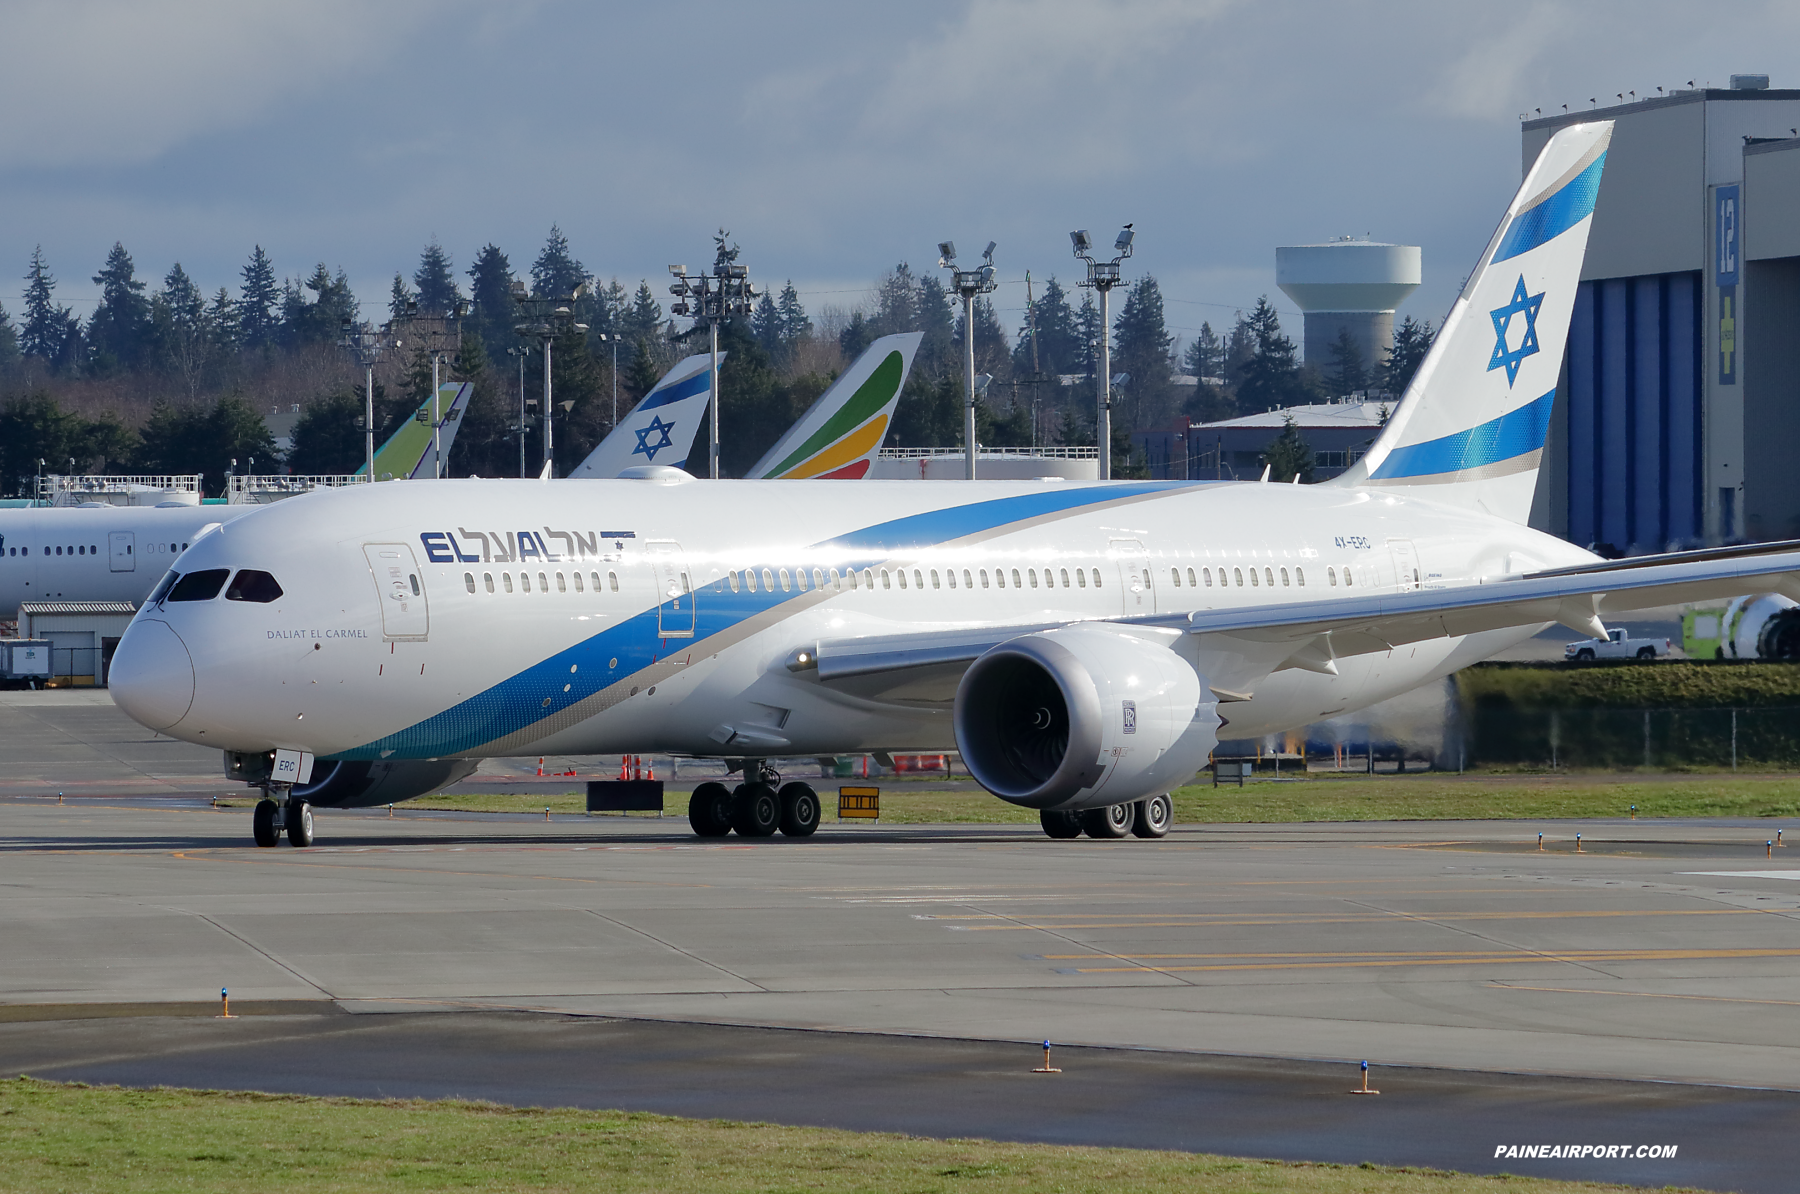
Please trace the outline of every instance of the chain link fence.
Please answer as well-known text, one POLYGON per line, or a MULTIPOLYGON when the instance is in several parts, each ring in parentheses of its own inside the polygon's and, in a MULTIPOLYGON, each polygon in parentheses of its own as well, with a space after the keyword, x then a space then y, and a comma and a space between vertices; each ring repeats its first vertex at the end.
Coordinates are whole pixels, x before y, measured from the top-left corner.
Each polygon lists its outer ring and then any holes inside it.
POLYGON ((1581 768, 1800 767, 1800 707, 1611 709, 1539 709, 1479 706, 1463 712, 1460 729, 1468 765, 1540 766, 1581 768))

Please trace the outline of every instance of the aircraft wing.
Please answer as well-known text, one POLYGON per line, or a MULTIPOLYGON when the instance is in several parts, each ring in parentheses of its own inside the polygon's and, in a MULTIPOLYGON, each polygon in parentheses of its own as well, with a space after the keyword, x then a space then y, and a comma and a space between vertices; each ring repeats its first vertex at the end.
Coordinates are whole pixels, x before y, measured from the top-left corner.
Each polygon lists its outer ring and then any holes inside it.
MULTIPOLYGON (((568 476, 572 478, 615 478, 626 469, 649 464, 684 467, 706 412, 711 393, 710 354, 689 356, 675 364, 605 438, 568 476)), ((727 354, 720 352, 721 364, 727 354)))
POLYGON ((923 333, 913 332, 881 337, 872 343, 745 476, 756 479, 817 478, 860 478, 866 475, 883 442, 923 333))
MULTIPOLYGON (((431 420, 432 402, 428 396, 411 416, 394 431, 375 454, 374 478, 378 480, 429 478, 433 475, 431 451, 433 444, 431 420)), ((447 462, 461 416, 472 393, 472 383, 444 383, 438 389, 438 414, 444 425, 442 449, 443 457, 447 462)), ((367 470, 366 464, 357 468, 356 475, 363 475, 367 470)))
MULTIPOLYGON (((1752 591, 1776 591, 1800 601, 1800 540, 1754 547, 1683 553, 1595 563, 1457 586, 1339 597, 1322 600, 1106 619, 1122 629, 1175 630, 1200 637, 1202 652, 1223 664, 1214 687, 1224 699, 1245 699, 1254 682, 1274 671, 1294 668, 1336 674, 1335 660, 1430 640, 1546 623, 1561 623, 1591 636, 1606 637, 1603 615, 1672 604, 1733 597, 1752 591)), ((966 631, 953 630, 823 641, 796 652, 787 663, 791 670, 817 670, 819 679, 871 699, 900 690, 931 691, 938 700, 949 699, 961 668, 1001 642, 1051 626, 1023 625, 966 631)))

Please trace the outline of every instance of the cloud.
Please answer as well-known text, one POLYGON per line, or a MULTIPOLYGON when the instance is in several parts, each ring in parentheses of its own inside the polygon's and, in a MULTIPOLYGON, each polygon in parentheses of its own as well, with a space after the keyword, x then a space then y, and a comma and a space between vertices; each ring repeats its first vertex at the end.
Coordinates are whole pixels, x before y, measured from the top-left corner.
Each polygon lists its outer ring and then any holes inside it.
POLYGON ((408 36, 453 5, 419 0, 383 0, 376 4, 323 0, 282 4, 203 0, 28 0, 8 7, 8 66, 0 75, 0 109, 10 116, 0 127, 0 165, 12 168, 145 162, 201 134, 251 126, 280 105, 337 85, 351 72, 384 62, 408 36))

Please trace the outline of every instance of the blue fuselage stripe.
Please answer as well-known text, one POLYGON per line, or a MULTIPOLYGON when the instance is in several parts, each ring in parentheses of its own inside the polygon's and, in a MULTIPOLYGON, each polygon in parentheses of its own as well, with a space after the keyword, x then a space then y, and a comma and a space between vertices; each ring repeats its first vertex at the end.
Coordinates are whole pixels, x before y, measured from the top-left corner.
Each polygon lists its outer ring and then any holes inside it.
POLYGON ((1460 472, 1502 462, 1543 448, 1555 397, 1554 390, 1536 400, 1470 430, 1393 450, 1371 476, 1375 480, 1418 477, 1460 472))
POLYGON ((639 413, 659 408, 708 391, 710 387, 709 370, 703 370, 691 377, 668 385, 649 393, 636 409, 639 413))
MULTIPOLYGON (((350 759, 453 757, 471 752, 553 715, 669 655, 685 653, 691 647, 801 594, 768 590, 732 592, 722 581, 702 585, 693 595, 694 636, 673 641, 662 638, 658 607, 654 605, 513 675, 486 690, 408 728, 332 757, 350 759)), ((832 550, 844 553, 843 566, 859 569, 875 564, 894 552, 930 546, 1035 517, 1110 503, 1122 499, 1197 487, 1194 482, 1155 482, 1062 488, 961 505, 896 519, 819 543, 808 551, 832 550)))
POLYGON ((1511 259, 1540 246, 1576 225, 1594 211, 1606 156, 1604 151, 1587 167, 1546 200, 1514 217, 1493 259, 1495 263, 1511 259))

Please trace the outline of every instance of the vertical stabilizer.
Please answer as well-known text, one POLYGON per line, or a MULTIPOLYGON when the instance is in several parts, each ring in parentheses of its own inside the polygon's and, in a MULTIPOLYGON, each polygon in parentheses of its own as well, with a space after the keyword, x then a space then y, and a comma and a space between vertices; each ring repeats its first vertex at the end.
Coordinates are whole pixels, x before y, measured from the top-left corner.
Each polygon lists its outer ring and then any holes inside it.
MULTIPOLYGON (((428 397, 415 409, 414 413, 391 434, 375 454, 374 480, 433 478, 432 400, 428 397)), ((443 383, 439 386, 437 414, 443 425, 442 440, 443 459, 448 462, 452 445, 468 401, 472 395, 472 383, 443 383)), ((363 475, 367 470, 366 464, 357 468, 355 475, 363 475)))
MULTIPOLYGON (((711 396, 710 353, 686 357, 673 366, 590 454, 568 476, 572 478, 614 478, 633 466, 654 465, 684 467, 706 412, 711 396)), ((719 353, 721 366, 728 354, 719 353)))
POLYGON ((817 478, 858 479, 866 475, 881 447, 923 333, 911 332, 881 337, 871 344, 745 476, 758 479, 817 478))
POLYGON ((1523 524, 1529 516, 1612 123, 1594 122, 1565 127, 1552 137, 1533 165, 1390 421, 1368 454, 1333 484, 1378 488, 1403 487, 1418 496, 1479 510, 1523 524))

